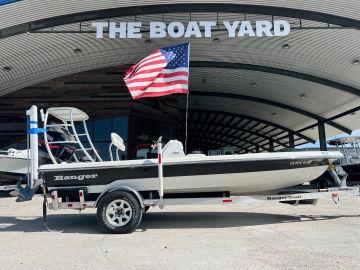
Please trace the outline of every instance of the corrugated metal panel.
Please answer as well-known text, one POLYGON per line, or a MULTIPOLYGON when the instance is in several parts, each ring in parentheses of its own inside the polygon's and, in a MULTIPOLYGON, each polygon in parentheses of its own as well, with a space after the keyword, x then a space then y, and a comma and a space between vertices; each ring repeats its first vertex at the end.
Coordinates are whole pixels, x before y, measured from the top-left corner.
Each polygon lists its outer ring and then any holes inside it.
MULTIPOLYGON (((175 42, 171 39, 157 40, 149 46, 145 46, 142 40, 112 40, 108 39, 96 40, 93 34, 24 34, 5 39, 0 41, 1 65, 11 65, 14 69, 10 72, 1 72, 0 88, 4 93, 35 84, 39 82, 77 72, 109 66, 123 65, 127 66, 137 61, 158 47, 175 42), (81 48, 82 53, 77 55, 72 51, 76 48, 81 48)), ((334 34, 328 44, 329 50, 324 49, 325 44, 314 49, 319 53, 302 54, 302 50, 313 38, 313 43, 321 43, 325 39, 329 42, 327 35, 314 30, 305 32, 301 40, 299 32, 294 33, 295 37, 288 37, 296 43, 289 51, 279 48, 281 42, 274 39, 254 39, 226 40, 215 45, 211 40, 197 39, 192 41, 192 60, 210 61, 239 62, 278 67, 308 73, 313 70, 313 74, 324 78, 327 73, 330 80, 342 76, 341 82, 350 81, 354 85, 360 85, 356 70, 358 67, 344 60, 343 50, 333 50, 329 47, 346 46, 351 47, 338 38, 339 30, 331 30, 334 34)), ((317 84, 282 76, 251 71, 222 69, 192 68, 191 73, 191 89, 235 93, 259 97, 279 102, 303 109, 319 115, 332 116, 345 110, 346 104, 352 102, 351 106, 355 107, 360 101, 350 94, 338 92, 337 90, 317 84), (307 98, 302 100, 300 94, 305 94, 307 98), (206 78, 206 86, 202 82, 202 78, 206 78), (256 82, 256 87, 251 86, 252 82, 256 82)), ((300 129, 315 122, 305 117, 297 118, 284 118, 280 115, 289 116, 293 114, 279 114, 279 122, 290 128, 300 129)), ((244 104, 244 110, 255 108, 260 114, 273 113, 275 108, 268 112, 263 105, 258 104, 254 105, 244 104)), ((345 125, 352 128, 358 128, 356 122, 351 121, 345 125)), ((354 30, 341 30, 353 33, 354 30)), ((356 34, 351 36, 359 38, 356 34)))
MULTIPOLYGON (((360 88, 359 66, 355 66, 351 62, 359 55, 354 50, 354 44, 360 43, 360 32, 348 29, 344 30, 334 29, 332 30, 317 30, 295 31, 289 36, 284 38, 256 38, 222 39, 220 43, 213 43, 211 39, 191 39, 191 57, 193 61, 215 61, 261 65, 295 71, 331 80, 351 86, 360 88), (291 43, 291 49, 282 49, 282 43, 291 43)), ((185 39, 171 39, 153 40, 152 45, 144 45, 143 40, 96 39, 93 34, 55 34, 34 33, 14 36, 0 41, 0 66, 13 66, 12 74, 18 78, 24 78, 24 82, 35 83, 52 78, 49 74, 45 75, 41 72, 52 73, 54 77, 69 74, 68 69, 73 67, 80 72, 91 67, 102 67, 116 65, 129 65, 137 61, 155 49, 170 44, 189 41, 185 39), (73 51, 76 48, 82 48, 82 54, 76 56, 73 51)), ((0 72, 0 88, 3 94, 23 87, 21 79, 14 81, 9 73, 0 72)), ((228 70, 224 72, 232 72, 228 70)))
MULTIPOLYGON (((224 37, 220 43, 214 43, 209 39, 192 39, 192 60, 229 62, 261 65, 295 71, 331 80, 351 86, 360 88, 359 66, 352 65, 352 61, 360 56, 358 52, 354 51, 354 44, 360 43, 360 32, 356 30, 332 29, 334 30, 317 30, 295 31, 288 37, 280 38, 249 38, 229 39, 224 37), (290 43, 291 49, 282 49, 283 43, 290 43)), ((170 39, 154 40, 151 45, 144 46, 143 40, 113 40, 106 38, 100 40, 95 38, 93 34, 58 34, 30 33, 16 36, 0 40, 0 65, 5 66, 9 65, 14 67, 13 73, 21 77, 28 73, 34 71, 34 63, 37 67, 46 66, 47 70, 53 70, 61 64, 69 62, 67 66, 77 63, 80 72, 86 68, 81 65, 91 65, 90 60, 102 63, 101 66, 106 66, 122 64, 128 65, 140 59, 156 48, 170 44, 189 41, 185 39, 170 39), (74 55, 73 50, 79 47, 83 50, 83 55, 74 55), (81 59, 85 63, 79 63, 81 59)), ((16 82, 10 82, 5 79, 8 74, 0 72, 1 90, 7 92, 15 90, 22 86, 9 88, 10 83, 14 86, 16 82)), ((38 82, 45 79, 39 70, 38 75, 38 82)), ((59 75, 67 75, 60 72, 59 75)))
MULTIPOLYGON (((165 4, 169 4, 169 1, 165 0, 130 1, 128 0, 121 1, 105 0, 100 1, 76 0, 63 0, 59 1, 45 0, 25 0, 10 5, 0 6, 0 28, 9 27, 9 26, 32 21, 57 16, 75 13, 120 7, 150 5, 165 4), (23 15, 21 16, 14 16, 14 10, 23 15)), ((206 3, 225 3, 238 4, 261 5, 279 7, 283 7, 321 12, 356 19, 360 19, 360 6, 358 0, 319 0, 315 1, 311 0, 295 0, 291 1, 283 0, 276 0, 272 1, 264 0, 233 0, 229 1, 217 0, 207 0, 206 3)), ((190 0, 186 1, 172 0, 171 4, 182 3, 198 3, 202 1, 190 0)))
MULTIPOLYGON (((289 36, 281 38, 247 38, 229 39, 225 32, 215 32, 214 36, 220 37, 220 43, 215 43, 210 39, 191 39, 191 61, 214 61, 250 64, 284 69, 303 73, 327 79, 360 89, 359 67, 352 64, 353 60, 360 56, 359 52, 354 51, 354 46, 360 42, 360 31, 352 29, 327 29, 323 30, 293 30, 289 36), (285 43, 290 44, 290 49, 282 49, 285 43)), ((157 48, 170 44, 190 41, 186 39, 171 39, 153 40, 151 45, 145 45, 143 39, 126 40, 96 39, 93 33, 86 34, 82 33, 32 33, 19 35, 0 40, 0 67, 9 66, 13 68, 11 72, 0 71, 0 91, 2 95, 40 82, 78 72, 111 66, 129 66, 157 48), (82 54, 73 54, 76 47, 82 50, 82 54)), ((306 110, 324 117, 328 117, 360 105, 360 99, 351 94, 318 84, 283 76, 252 71, 223 69, 193 68, 191 72, 191 89, 233 93, 264 98, 306 110), (206 78, 206 85, 202 83, 202 78, 206 78), (256 87, 250 86, 255 81, 256 87), (302 100, 301 95, 307 96, 302 100)), ((140 2, 120 1, 55 1, 26 1, 12 5, 16 12, 25 12, 20 16, 15 16, 10 6, 0 7, 0 25, 3 27, 37 19, 84 11, 108 8, 117 6, 140 5, 140 2)), ((201 97, 200 102, 214 109, 228 110, 258 117, 294 129, 299 129, 316 122, 307 117, 271 106, 252 102, 236 101, 236 106, 222 106, 218 99, 201 97), (276 117, 272 116, 276 109, 276 117)), ((360 6, 350 6, 356 1, 293 1, 272 1, 270 5, 306 9, 359 19, 360 6)), ((146 26, 151 20, 178 21, 187 22, 191 13, 173 13, 123 17, 117 19, 123 21, 142 21, 146 26)), ((240 19, 241 14, 223 13, 195 13, 191 15, 192 20, 215 20, 217 15, 220 21, 240 19)), ((352 129, 359 128, 360 115, 346 116, 339 122, 352 129)), ((77 31, 80 24, 56 26, 53 30, 77 31)), ((269 5, 268 1, 231 1, 231 3, 240 3, 269 5)), ((271 19, 267 15, 247 15, 248 20, 271 19)), ((306 21, 302 21, 303 26, 324 26, 324 24, 306 21)), ((317 138, 317 129, 306 131, 311 138, 317 138)), ((328 135, 335 135, 340 131, 327 126, 328 135)), ((82 22, 82 30, 92 30, 89 22, 82 22)), ((165 1, 141 1, 145 4, 168 3, 165 1)), ((291 19, 292 26, 299 26, 299 20, 291 19)), ((226 1, 209 1, 221 3, 226 1)))

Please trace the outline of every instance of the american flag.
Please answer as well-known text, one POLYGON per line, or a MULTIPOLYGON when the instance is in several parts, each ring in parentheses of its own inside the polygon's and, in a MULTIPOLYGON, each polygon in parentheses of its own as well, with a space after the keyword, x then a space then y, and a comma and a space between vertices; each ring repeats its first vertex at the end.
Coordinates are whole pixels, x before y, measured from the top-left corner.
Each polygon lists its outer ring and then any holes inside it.
POLYGON ((161 48, 151 54, 127 70, 125 74, 124 80, 128 88, 133 99, 138 99, 146 97, 155 97, 173 94, 176 93, 188 94, 189 62, 189 43, 161 48))

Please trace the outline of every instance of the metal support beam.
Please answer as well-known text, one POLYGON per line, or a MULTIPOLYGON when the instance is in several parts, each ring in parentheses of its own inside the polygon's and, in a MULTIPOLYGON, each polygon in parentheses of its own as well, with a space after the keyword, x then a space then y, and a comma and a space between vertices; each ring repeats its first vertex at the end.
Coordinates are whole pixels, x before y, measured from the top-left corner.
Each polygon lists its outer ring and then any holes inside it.
MULTIPOLYGON (((233 126, 229 126, 222 124, 207 123, 204 121, 194 121, 190 119, 189 120, 189 124, 195 124, 196 130, 199 131, 205 131, 209 132, 209 129, 204 128, 204 126, 209 125, 214 125, 220 127, 224 129, 227 128, 232 129, 226 134, 233 136, 234 136, 234 132, 232 132, 233 130, 236 131, 242 131, 243 133, 242 132, 243 136, 245 134, 255 135, 256 136, 264 139, 267 140, 271 139, 271 137, 264 134, 262 134, 256 131, 245 129, 241 127, 233 126), (196 124, 200 124, 201 125, 201 129, 198 129, 196 124)), ((275 138, 274 140, 275 142, 284 147, 289 147, 286 144, 276 140, 275 138)))
MULTIPOLYGON (((360 106, 354 108, 339 114, 324 120, 323 123, 327 123, 328 121, 332 121, 348 115, 351 114, 353 114, 360 110, 360 106)), ((313 124, 298 130, 296 131, 299 132, 299 133, 310 129, 313 128, 317 127, 318 124, 316 123, 317 124, 313 124)), ((351 134, 352 132, 353 131, 349 130, 351 132, 346 132, 347 134, 351 134)), ((280 138, 278 139, 282 139, 286 137, 287 136, 284 136, 280 138)))
POLYGON ((270 152, 274 152, 274 141, 273 140, 269 140, 269 150, 270 152))
POLYGON ((205 112, 219 114, 219 113, 224 114, 232 115, 246 119, 263 123, 277 128, 281 130, 283 130, 287 132, 294 132, 295 135, 309 142, 314 143, 315 143, 315 140, 307 136, 296 131, 294 131, 288 128, 275 123, 247 115, 245 115, 237 113, 232 113, 224 111, 211 110, 203 109, 202 110, 198 109, 189 109, 190 112, 200 111, 205 112))
POLYGON ((349 93, 360 97, 360 89, 339 83, 335 81, 303 73, 293 71, 285 69, 276 68, 274 67, 257 65, 240 63, 223 62, 205 61, 190 61, 190 67, 216 68, 227 69, 238 69, 245 70, 256 71, 285 76, 303 80, 327 86, 336 89, 340 91, 349 93))
POLYGON ((295 146, 294 133, 293 132, 289 132, 289 147, 291 148, 295 148, 295 146))
MULTIPOLYGON (((238 147, 244 146, 239 144, 244 142, 247 144, 249 144, 256 147, 257 146, 258 146, 256 143, 253 142, 245 139, 234 136, 229 135, 221 132, 217 132, 213 131, 210 133, 213 134, 220 137, 220 138, 225 138, 230 139, 232 140, 224 140, 222 139, 221 142, 226 142, 231 141, 238 140, 241 142, 233 144, 238 147)), ((187 132, 192 133, 197 132, 201 132, 201 137, 206 139, 208 134, 204 131, 190 130, 187 132)), ((269 151, 269 149, 264 147, 265 146, 259 146, 260 148, 261 148, 266 151, 269 151)), ((202 141, 201 139, 200 142, 202 141)))
POLYGON ((318 130, 319 136, 320 150, 323 151, 327 151, 326 138, 325 128, 325 124, 322 122, 318 122, 318 130))
MULTIPOLYGON (((225 140, 221 139, 212 138, 208 137, 206 137, 205 142, 212 142, 214 146, 217 145, 219 145, 215 147, 220 147, 229 145, 240 148, 241 149, 245 151, 247 151, 249 150, 238 146, 236 145, 238 144, 233 143, 230 141, 225 140)), ((197 138, 193 138, 189 141, 196 142, 200 140, 197 138)), ((191 131, 190 134, 192 133, 191 131)))
MULTIPOLYGON (((286 110, 308 117, 318 121, 327 121, 327 124, 343 132, 347 133, 351 133, 351 130, 337 123, 330 121, 320 116, 302 109, 295 107, 282 103, 271 100, 261 98, 252 96, 248 96, 239 94, 228 93, 227 91, 221 92, 196 91, 195 91, 192 91, 191 94, 193 96, 210 97, 224 98, 228 98, 234 100, 242 100, 251 101, 257 103, 265 104, 286 110)), ((360 96, 360 91, 358 91, 358 92, 360 96)))
POLYGON ((338 119, 345 116, 350 114, 354 114, 359 111, 360 111, 360 106, 354 108, 339 114, 327 119, 326 122, 338 119))

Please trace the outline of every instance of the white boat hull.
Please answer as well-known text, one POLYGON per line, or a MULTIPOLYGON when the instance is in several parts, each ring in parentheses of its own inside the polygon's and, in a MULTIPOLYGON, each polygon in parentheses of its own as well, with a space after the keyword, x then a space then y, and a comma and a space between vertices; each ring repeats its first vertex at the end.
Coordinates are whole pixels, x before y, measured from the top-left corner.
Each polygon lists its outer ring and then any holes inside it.
POLYGON ((9 156, 5 155, 0 155, 0 172, 12 173, 17 174, 26 174, 27 172, 28 163, 28 159, 26 158, 9 156))
MULTIPOLYGON (((302 168, 284 170, 280 170, 264 172, 256 172, 229 174, 187 176, 177 177, 164 177, 164 193, 185 193, 208 192, 229 192, 234 195, 253 193, 284 188, 305 183, 314 179, 323 174, 328 166, 320 166, 316 167, 302 168)), ((103 190, 120 185, 127 186, 139 191, 158 190, 159 186, 159 178, 153 178, 149 179, 135 179, 115 181, 108 185, 87 186, 89 193, 101 193, 103 190)))
MULTIPOLYGON (((325 152, 313 153, 291 153, 253 154, 240 156, 212 157, 198 157, 176 158, 164 160, 164 194, 176 193, 221 192, 228 192, 235 194, 255 193, 270 190, 279 189, 304 183, 312 180, 324 173, 327 168, 328 160, 338 155, 325 152), (271 160, 265 159, 271 157, 271 160)), ((139 191, 159 191, 159 180, 157 176, 157 167, 156 160, 138 161, 105 162, 82 164, 72 164, 44 165, 40 167, 40 171, 45 180, 45 185, 51 190, 73 187, 85 187, 89 193, 100 193, 109 188, 117 186, 126 186, 139 191)))

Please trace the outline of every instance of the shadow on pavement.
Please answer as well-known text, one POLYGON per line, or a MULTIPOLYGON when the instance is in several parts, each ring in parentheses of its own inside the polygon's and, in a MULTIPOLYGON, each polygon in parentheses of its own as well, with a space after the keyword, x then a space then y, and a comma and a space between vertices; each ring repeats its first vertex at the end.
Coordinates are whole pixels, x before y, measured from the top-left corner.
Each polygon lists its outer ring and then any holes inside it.
POLYGON ((0 198, 8 198, 11 197, 9 198, 13 197, 9 194, 11 192, 8 191, 0 191, 0 198))
MULTIPOLYGON (((328 215, 284 215, 250 212, 173 212, 151 213, 151 212, 144 215, 137 232, 141 232, 150 229, 175 229, 208 228, 223 228, 252 226, 272 224, 279 224, 297 222, 302 222, 328 220, 346 217, 359 217, 359 215, 338 215, 332 216, 328 215)), ((95 214, 81 214, 52 214, 48 215, 47 222, 48 228, 52 231, 62 233, 72 233, 95 234, 101 233, 98 228, 95 214)), ((41 217, 12 217, 14 216, 5 217, 1 216, 0 219, 0 232, 45 232, 47 231, 43 224, 41 217)))

